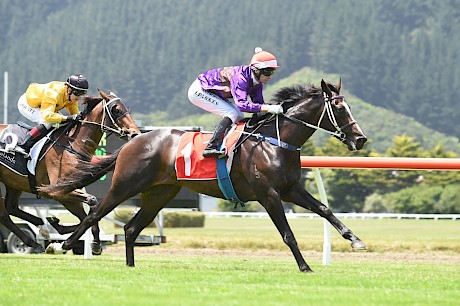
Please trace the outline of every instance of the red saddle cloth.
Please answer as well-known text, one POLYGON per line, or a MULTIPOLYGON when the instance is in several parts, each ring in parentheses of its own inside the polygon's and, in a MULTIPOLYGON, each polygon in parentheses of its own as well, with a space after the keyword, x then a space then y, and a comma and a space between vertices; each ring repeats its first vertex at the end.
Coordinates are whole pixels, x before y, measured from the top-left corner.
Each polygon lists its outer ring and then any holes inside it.
MULTIPOLYGON (((175 165, 177 180, 204 180, 217 179, 217 173, 216 158, 204 158, 202 153, 211 138, 212 134, 208 133, 205 134, 200 132, 187 132, 182 135, 177 149, 175 165)), ((239 123, 236 127, 229 132, 224 140, 228 155, 231 156, 233 153, 233 148, 241 135, 244 128, 244 123, 239 123)), ((231 158, 227 159, 231 162, 231 158)))

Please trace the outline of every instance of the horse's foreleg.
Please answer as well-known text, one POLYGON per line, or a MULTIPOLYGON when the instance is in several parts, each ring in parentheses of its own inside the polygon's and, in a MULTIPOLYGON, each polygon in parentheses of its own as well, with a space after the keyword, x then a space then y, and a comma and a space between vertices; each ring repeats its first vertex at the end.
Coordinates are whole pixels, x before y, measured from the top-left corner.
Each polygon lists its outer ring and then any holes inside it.
POLYGON ((352 248, 359 250, 365 250, 366 248, 365 244, 347 227, 336 217, 328 207, 316 199, 308 192, 302 187, 299 185, 295 189, 288 193, 282 199, 288 202, 291 202, 297 205, 310 210, 329 221, 332 226, 339 232, 344 239, 351 241, 352 248))
POLYGON ((94 225, 102 219, 106 215, 112 211, 118 204, 130 197, 130 195, 124 198, 117 202, 114 200, 111 187, 105 197, 95 209, 90 210, 89 214, 84 218, 70 237, 66 240, 64 242, 62 246, 63 250, 70 250, 72 247, 85 232, 88 228, 94 225))
MULTIPOLYGON (((86 193, 81 190, 75 190, 75 191, 59 199, 63 206, 80 220, 80 224, 87 215, 84 208, 83 204, 87 204, 90 205, 90 211, 95 208, 94 196, 86 193)), ((98 223, 97 223, 92 226, 91 232, 92 230, 93 240, 91 247, 92 251, 94 255, 100 255, 102 252, 102 248, 100 240, 100 229, 98 223)), ((79 224, 67 226, 59 225, 59 219, 55 218, 47 218, 51 225, 61 234, 73 233, 79 226, 79 224)))
MULTIPOLYGON (((100 232, 99 223, 95 223, 91 228, 91 230, 93 237, 93 241, 91 245, 91 247, 93 255, 101 255, 102 253, 102 245, 100 239, 100 232)), ((96 210, 96 206, 91 206, 90 209, 90 213, 91 211, 95 212, 96 210)))
POLYGON ((259 198, 259 202, 263 205, 282 237, 284 242, 288 245, 298 265, 301 272, 313 272, 304 259, 299 249, 297 242, 291 229, 289 225, 284 212, 282 203, 278 195, 274 190, 270 190, 268 197, 264 198, 259 198))

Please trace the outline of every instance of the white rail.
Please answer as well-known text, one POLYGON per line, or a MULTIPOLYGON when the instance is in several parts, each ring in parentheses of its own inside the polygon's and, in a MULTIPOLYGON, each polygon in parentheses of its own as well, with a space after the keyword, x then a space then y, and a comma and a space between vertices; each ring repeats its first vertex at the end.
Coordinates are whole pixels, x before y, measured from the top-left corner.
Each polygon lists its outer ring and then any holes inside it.
MULTIPOLYGON (((453 221, 460 220, 460 214, 410 214, 388 213, 334 213, 335 216, 341 219, 416 219, 414 220, 427 219, 438 220, 442 219, 453 220, 453 221)), ((247 218, 270 218, 266 212, 204 212, 206 217, 213 218, 228 218, 232 217, 247 218)), ((289 219, 297 219, 301 218, 312 219, 318 219, 322 217, 314 213, 286 213, 286 217, 289 219)))

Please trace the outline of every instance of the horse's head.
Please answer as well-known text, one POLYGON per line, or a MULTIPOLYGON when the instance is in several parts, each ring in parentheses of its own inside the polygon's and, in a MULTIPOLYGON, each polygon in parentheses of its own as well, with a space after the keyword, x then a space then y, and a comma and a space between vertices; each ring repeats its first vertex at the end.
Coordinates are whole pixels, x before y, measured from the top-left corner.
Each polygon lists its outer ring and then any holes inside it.
POLYGON ((141 132, 130 115, 129 110, 120 99, 115 94, 111 93, 107 94, 99 89, 99 93, 102 99, 89 97, 85 98, 85 102, 87 106, 84 112, 85 117, 85 121, 90 122, 98 123, 104 132, 113 132, 119 137, 128 140, 142 133, 141 132))
POLYGON ((321 87, 323 92, 324 104, 324 110, 319 123, 321 127, 330 131, 335 132, 334 136, 346 144, 350 151, 362 149, 367 138, 352 115, 350 108, 345 100, 344 96, 340 96, 341 83, 341 79, 337 85, 333 85, 321 80, 321 87))

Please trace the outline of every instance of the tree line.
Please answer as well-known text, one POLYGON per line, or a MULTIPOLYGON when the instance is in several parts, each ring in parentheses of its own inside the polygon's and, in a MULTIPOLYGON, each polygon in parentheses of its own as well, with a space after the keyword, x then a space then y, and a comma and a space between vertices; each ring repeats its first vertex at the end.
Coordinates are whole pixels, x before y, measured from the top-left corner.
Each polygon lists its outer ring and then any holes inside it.
POLYGON ((114 91, 128 103, 135 114, 150 114, 153 122, 156 114, 168 116, 168 120, 200 114, 201 110, 188 103, 186 93, 189 85, 199 73, 215 67, 247 64, 256 45, 276 54, 281 65, 276 77, 283 78, 306 66, 327 73, 335 73, 342 76, 350 92, 368 102, 412 117, 428 127, 456 137, 460 136, 460 125, 453 124, 460 116, 460 109, 454 105, 457 99, 455 90, 460 84, 459 48, 460 18, 456 1, 392 0, 374 1, 362 0, 288 1, 266 0, 242 1, 236 5, 232 2, 220 0, 210 1, 189 0, 132 2, 119 0, 79 1, 44 0, 39 2, 0 0, 0 70, 9 72, 10 119, 14 121, 20 118, 15 103, 30 82, 45 82, 58 79, 63 80, 71 73, 84 73, 90 81, 91 92, 96 94, 96 88, 114 91))

